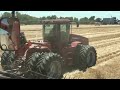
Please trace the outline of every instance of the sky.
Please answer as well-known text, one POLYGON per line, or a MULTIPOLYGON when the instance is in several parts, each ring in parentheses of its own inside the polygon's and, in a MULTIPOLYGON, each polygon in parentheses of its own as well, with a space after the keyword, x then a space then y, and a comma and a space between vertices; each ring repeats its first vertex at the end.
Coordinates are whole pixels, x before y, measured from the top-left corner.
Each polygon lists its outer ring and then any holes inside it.
MULTIPOLYGON (((56 15, 58 17, 62 16, 65 17, 72 17, 70 16, 75 17, 76 17, 80 19, 80 18, 87 17, 89 18, 90 16, 101 17, 99 18, 104 18, 117 17, 115 18, 120 19, 120 11, 18 11, 23 14, 27 14, 31 16, 40 17, 47 16, 56 15)), ((0 15, 5 12, 12 12, 10 11, 0 11, 0 15)))

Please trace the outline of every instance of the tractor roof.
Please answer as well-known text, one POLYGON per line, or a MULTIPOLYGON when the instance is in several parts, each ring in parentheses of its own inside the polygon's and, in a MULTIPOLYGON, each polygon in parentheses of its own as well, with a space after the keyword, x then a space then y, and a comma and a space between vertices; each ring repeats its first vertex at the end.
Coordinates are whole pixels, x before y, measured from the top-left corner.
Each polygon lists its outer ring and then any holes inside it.
POLYGON ((61 23, 59 24, 64 23, 70 23, 72 21, 68 19, 52 19, 50 20, 42 20, 42 23, 46 24, 49 23, 53 24, 57 23, 61 23))

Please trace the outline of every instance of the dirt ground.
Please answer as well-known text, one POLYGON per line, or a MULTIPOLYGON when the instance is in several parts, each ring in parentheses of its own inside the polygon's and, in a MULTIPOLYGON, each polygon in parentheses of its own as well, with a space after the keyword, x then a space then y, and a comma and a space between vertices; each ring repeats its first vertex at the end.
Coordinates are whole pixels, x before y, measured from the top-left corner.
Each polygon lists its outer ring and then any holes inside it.
MULTIPOLYGON (((88 25, 80 25, 79 29, 78 27, 77 29, 76 26, 73 26, 73 28, 72 32, 75 34, 81 35, 87 37, 89 40, 89 44, 95 47, 95 48, 97 52, 97 64, 95 66, 88 69, 87 70, 86 72, 82 72, 78 70, 75 70, 71 72, 68 72, 64 74, 64 78, 69 79, 120 79, 120 26, 118 25, 104 25, 100 26, 88 25)), ((21 29, 25 34, 28 40, 38 39, 42 39, 42 30, 41 32, 42 26, 36 25, 27 25, 25 26, 21 26, 21 29)))

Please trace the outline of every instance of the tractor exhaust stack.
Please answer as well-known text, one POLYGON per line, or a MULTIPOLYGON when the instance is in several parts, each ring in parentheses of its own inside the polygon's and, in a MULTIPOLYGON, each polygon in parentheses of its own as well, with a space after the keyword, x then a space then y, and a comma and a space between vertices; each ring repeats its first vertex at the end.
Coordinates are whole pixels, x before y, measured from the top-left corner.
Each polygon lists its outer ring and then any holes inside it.
POLYGON ((12 17, 15 17, 15 11, 12 11, 12 17))

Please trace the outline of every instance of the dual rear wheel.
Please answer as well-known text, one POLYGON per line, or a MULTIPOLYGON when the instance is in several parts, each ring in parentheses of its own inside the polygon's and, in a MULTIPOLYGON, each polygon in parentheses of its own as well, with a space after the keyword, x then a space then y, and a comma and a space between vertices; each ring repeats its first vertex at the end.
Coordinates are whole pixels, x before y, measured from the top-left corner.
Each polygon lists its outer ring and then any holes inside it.
POLYGON ((94 66, 96 64, 97 54, 95 48, 93 46, 85 45, 78 45, 76 49, 76 56, 75 60, 76 58, 75 64, 80 68, 78 69, 85 70, 90 67, 94 66))
POLYGON ((50 53, 43 53, 35 52, 37 53, 33 53, 29 58, 26 64, 26 65, 28 68, 28 70, 34 72, 32 73, 37 72, 38 74, 38 76, 33 76, 36 74, 31 75, 30 79, 31 78, 40 78, 42 77, 48 79, 58 79, 62 77, 63 73, 63 61, 61 56, 56 53, 48 52, 50 53))

